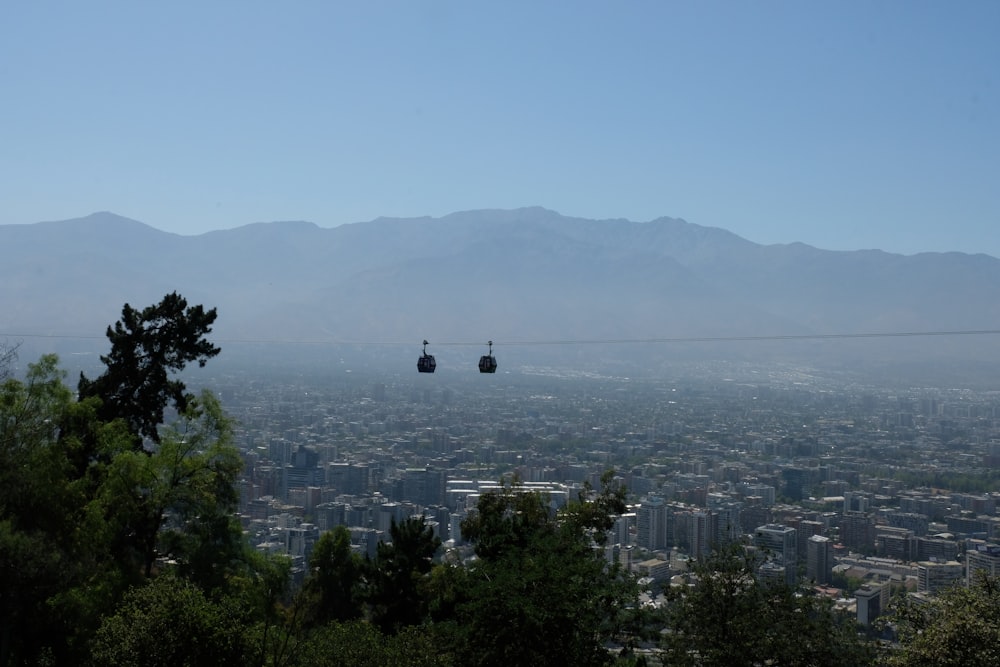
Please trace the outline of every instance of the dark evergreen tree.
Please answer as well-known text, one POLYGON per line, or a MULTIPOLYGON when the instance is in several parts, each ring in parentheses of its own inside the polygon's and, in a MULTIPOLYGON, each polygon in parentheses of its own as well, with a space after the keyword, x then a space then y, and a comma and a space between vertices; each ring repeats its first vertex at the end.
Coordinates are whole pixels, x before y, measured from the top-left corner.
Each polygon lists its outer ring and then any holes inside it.
POLYGON ((102 401, 98 416, 106 422, 121 418, 136 437, 137 446, 141 446, 142 437, 159 442, 158 428, 163 421, 165 408, 172 403, 178 412, 183 412, 191 397, 182 381, 170 377, 170 372, 180 372, 188 363, 197 361, 200 367, 221 350, 203 337, 210 332, 217 315, 215 308, 206 311, 202 305, 188 306, 186 299, 174 292, 165 296, 159 303, 139 311, 125 303, 120 321, 108 327, 106 334, 112 345, 110 354, 100 356, 107 369, 93 381, 80 374, 78 391, 81 398, 96 396, 102 401))
POLYGON ((433 563, 433 558, 441 543, 440 539, 433 534, 433 529, 427 525, 424 516, 408 518, 398 524, 393 520, 390 526, 390 542, 379 542, 375 559, 367 564, 365 596, 371 621, 385 633, 392 634, 405 627, 416 625, 424 621, 427 615, 427 582, 433 563))
POLYGON ((341 622, 360 618, 363 613, 361 593, 363 562, 360 556, 352 551, 350 533, 345 526, 340 525, 324 533, 314 547, 310 559, 310 574, 304 583, 296 603, 301 609, 304 627, 310 628, 324 625, 332 621, 341 622))

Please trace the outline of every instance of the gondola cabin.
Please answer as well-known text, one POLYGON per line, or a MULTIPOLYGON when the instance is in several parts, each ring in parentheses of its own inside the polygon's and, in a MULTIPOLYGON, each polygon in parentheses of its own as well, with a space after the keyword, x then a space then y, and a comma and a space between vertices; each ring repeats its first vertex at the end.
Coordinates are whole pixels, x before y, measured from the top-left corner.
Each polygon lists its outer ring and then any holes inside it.
POLYGON ((418 373, 433 373, 436 368, 436 361, 433 355, 428 355, 426 352, 426 346, 429 342, 425 340, 423 342, 423 353, 419 358, 417 364, 418 373))
POLYGON ((481 373, 495 373, 497 368, 497 362, 495 358, 492 354, 492 341, 489 341, 489 354, 481 356, 479 363, 479 369, 481 373))

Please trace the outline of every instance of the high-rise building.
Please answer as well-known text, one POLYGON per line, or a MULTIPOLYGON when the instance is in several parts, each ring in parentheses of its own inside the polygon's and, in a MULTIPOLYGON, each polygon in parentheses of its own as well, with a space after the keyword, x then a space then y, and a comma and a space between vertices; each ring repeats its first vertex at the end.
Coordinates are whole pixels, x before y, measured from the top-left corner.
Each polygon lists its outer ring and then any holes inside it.
POLYGON ((689 551, 692 558, 700 558, 708 556, 717 544, 718 524, 719 515, 713 511, 699 510, 689 514, 689 530, 690 544, 689 551))
POLYGON ((870 503, 868 495, 862 492, 855 492, 849 491, 844 493, 844 513, 859 512, 864 513, 868 511, 870 503))
POLYGON ((826 529, 825 524, 819 521, 811 520, 800 520, 796 526, 798 542, 797 544, 798 554, 801 560, 807 558, 808 546, 809 539, 813 536, 819 535, 823 535, 826 529))
POLYGON ((959 545, 957 541, 943 538, 921 537, 917 537, 916 542, 917 549, 916 556, 917 561, 928 561, 932 560, 940 562, 955 560, 959 551, 959 545))
POLYGON ((840 541, 847 547, 867 553, 874 548, 874 521, 871 516, 863 512, 850 511, 845 513, 840 519, 840 541))
POLYGON ((754 544, 766 554, 769 558, 785 568, 785 582, 790 585, 795 585, 797 578, 797 532, 794 528, 780 524, 767 524, 754 529, 754 544))
POLYGON ((745 496, 750 497, 760 497, 762 506, 769 507, 775 504, 776 492, 774 486, 757 483, 754 483, 745 485, 745 496))
POLYGON ((830 583, 833 562, 832 553, 832 543, 830 539, 821 535, 811 535, 807 541, 806 570, 806 577, 817 584, 824 585, 830 583))
POLYGON ((978 540, 969 540, 966 552, 966 587, 974 584, 979 572, 992 576, 1000 575, 1000 545, 985 542, 978 540))
POLYGON ((741 533, 740 520, 741 522, 742 503, 736 502, 726 502, 711 508, 717 514, 716 525, 716 534, 713 540, 713 545, 720 545, 730 543, 738 539, 741 533))
POLYGON ((916 550, 916 540, 911 529, 889 526, 875 526, 875 551, 876 555, 903 561, 910 561, 915 560, 916 550))
POLYGON ((651 496, 643 500, 636 510, 637 524, 637 535, 636 542, 638 546, 651 550, 661 550, 669 547, 666 531, 666 520, 667 508, 662 498, 651 496))
POLYGON ((636 513, 629 512, 616 517, 611 533, 613 533, 609 541, 614 544, 618 544, 624 547, 632 546, 632 529, 636 524, 636 513))
POLYGON ((866 584, 854 592, 857 603, 857 621, 866 627, 870 626, 887 607, 889 599, 889 586, 880 584, 866 584))

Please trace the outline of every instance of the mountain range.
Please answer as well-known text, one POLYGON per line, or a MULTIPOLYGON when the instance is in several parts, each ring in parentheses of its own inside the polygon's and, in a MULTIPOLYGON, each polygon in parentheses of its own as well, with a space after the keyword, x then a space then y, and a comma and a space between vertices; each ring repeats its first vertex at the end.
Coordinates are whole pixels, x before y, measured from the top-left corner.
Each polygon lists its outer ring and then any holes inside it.
POLYGON ((94 340, 119 316, 123 303, 144 307, 172 291, 219 311, 214 336, 234 344, 250 341, 348 343, 358 348, 412 344, 409 356, 415 357, 424 338, 447 347, 496 341, 498 350, 516 343, 526 356, 557 352, 579 360, 620 356, 636 363, 669 357, 793 358, 828 363, 930 360, 994 364, 996 339, 994 335, 847 337, 841 335, 1000 330, 1000 260, 983 254, 929 253, 907 256, 874 250, 828 251, 797 243, 762 246, 724 230, 664 217, 648 222, 570 218, 542 208, 459 212, 439 218, 383 218, 325 229, 308 222, 260 223, 193 236, 179 236, 104 211, 74 220, 0 226, 0 339, 94 340), (772 340, 665 342, 669 339, 751 339, 760 337, 772 340), (595 345, 615 341, 615 350, 595 345))

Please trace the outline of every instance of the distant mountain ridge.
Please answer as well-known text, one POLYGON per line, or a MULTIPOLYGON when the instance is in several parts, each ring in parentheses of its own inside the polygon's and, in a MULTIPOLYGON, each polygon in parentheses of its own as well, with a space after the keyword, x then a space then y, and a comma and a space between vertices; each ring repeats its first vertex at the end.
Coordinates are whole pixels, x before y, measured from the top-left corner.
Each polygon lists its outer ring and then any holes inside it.
MULTIPOLYGON (((725 230, 664 217, 648 222, 572 218, 538 208, 465 211, 438 218, 384 218, 326 229, 307 222, 258 223, 189 237, 173 234, 106 212, 66 221, 0 226, 0 335, 99 336, 119 315, 122 304, 148 305, 174 289, 193 301, 218 308, 217 337, 236 340, 395 342, 404 341, 551 341, 780 336, 874 332, 913 332, 1000 329, 1000 260, 984 255, 933 253, 905 256, 876 251, 827 251, 801 244, 759 245, 725 230)), ((922 341, 928 353, 989 355, 994 342, 970 339, 922 341)), ((918 354, 915 340, 865 345, 879 354, 918 354)), ((863 355, 865 350, 840 347, 800 345, 802 353, 863 355)))

